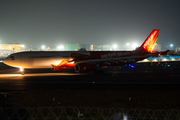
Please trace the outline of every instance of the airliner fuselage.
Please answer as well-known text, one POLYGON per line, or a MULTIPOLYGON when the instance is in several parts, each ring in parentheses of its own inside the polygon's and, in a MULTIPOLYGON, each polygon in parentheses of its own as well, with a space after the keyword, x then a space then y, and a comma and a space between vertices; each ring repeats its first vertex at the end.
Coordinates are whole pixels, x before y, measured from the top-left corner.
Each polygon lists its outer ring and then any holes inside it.
POLYGON ((52 65, 58 66, 63 60, 68 60, 69 62, 69 63, 73 63, 75 64, 81 62, 94 62, 98 61, 105 62, 110 62, 114 60, 119 60, 119 61, 123 60, 134 59, 134 60, 138 58, 144 59, 147 56, 145 55, 134 55, 132 58, 133 51, 27 51, 29 52, 24 52, 16 53, 12 54, 2 61, 9 66, 26 68, 30 69, 39 68, 52 68, 52 65), (71 62, 71 60, 75 60, 73 61, 71 62))
POLYGON ((21 52, 12 54, 2 61, 9 66, 17 67, 25 69, 47 68, 52 68, 56 71, 58 71, 75 68, 76 73, 77 72, 84 72, 95 71, 99 69, 104 68, 108 66, 119 66, 136 62, 144 59, 148 57, 152 54, 153 54, 158 51, 153 51, 157 40, 158 36, 160 30, 153 30, 151 33, 144 42, 139 48, 133 51, 33 51, 21 52))

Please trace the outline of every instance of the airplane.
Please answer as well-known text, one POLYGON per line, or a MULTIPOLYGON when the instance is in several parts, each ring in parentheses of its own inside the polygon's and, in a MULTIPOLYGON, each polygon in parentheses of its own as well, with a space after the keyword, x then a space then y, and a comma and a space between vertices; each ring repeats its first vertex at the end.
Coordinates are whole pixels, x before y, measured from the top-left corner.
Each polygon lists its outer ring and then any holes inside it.
POLYGON ((154 29, 140 47, 135 50, 131 51, 32 51, 20 52, 9 55, 6 59, 3 60, 3 63, 13 67, 18 67, 22 71, 22 75, 25 74, 25 69, 33 69, 50 68, 55 71, 61 71, 69 69, 75 69, 76 72, 79 73, 94 71, 94 73, 104 73, 103 69, 110 66, 120 66, 136 62, 144 59, 149 57, 153 55, 164 54, 166 54, 169 50, 162 52, 153 51, 160 31, 159 29, 154 29))

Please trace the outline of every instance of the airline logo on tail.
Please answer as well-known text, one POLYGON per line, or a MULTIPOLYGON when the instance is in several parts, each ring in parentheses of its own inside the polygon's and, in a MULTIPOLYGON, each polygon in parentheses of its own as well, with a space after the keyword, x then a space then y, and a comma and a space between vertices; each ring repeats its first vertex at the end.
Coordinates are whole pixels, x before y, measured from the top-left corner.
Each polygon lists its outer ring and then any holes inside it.
POLYGON ((143 48, 145 51, 153 53, 151 52, 154 50, 157 39, 159 34, 160 30, 153 30, 151 33, 142 45, 141 48, 143 48))

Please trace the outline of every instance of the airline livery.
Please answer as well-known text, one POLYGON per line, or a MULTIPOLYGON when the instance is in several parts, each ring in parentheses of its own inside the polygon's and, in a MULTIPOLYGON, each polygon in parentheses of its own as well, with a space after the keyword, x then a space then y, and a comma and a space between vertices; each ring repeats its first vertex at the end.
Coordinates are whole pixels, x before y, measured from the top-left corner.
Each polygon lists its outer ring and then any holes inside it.
POLYGON ((24 74, 24 69, 30 69, 47 68, 51 68, 56 71, 60 71, 68 69, 75 69, 76 72, 84 72, 95 71, 95 73, 102 72, 102 68, 105 68, 109 66, 121 66, 127 64, 134 63, 138 61, 142 60, 150 56, 151 55, 162 53, 166 54, 168 51, 163 52, 159 52, 153 51, 159 34, 160 30, 156 29, 151 32, 151 33, 140 47, 133 51, 32 51, 15 53, 8 56, 3 62, 4 63, 10 66, 17 67, 21 69, 22 70, 22 74, 24 74))

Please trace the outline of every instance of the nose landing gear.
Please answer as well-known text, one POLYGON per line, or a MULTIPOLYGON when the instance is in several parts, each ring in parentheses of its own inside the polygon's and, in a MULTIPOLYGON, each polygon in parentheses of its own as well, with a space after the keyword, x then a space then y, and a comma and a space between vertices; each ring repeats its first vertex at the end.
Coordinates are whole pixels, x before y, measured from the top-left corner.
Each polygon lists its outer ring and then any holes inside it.
POLYGON ((25 69, 21 67, 20 70, 22 75, 26 74, 25 73, 25 69))
POLYGON ((23 70, 21 74, 24 75, 25 73, 23 70))

